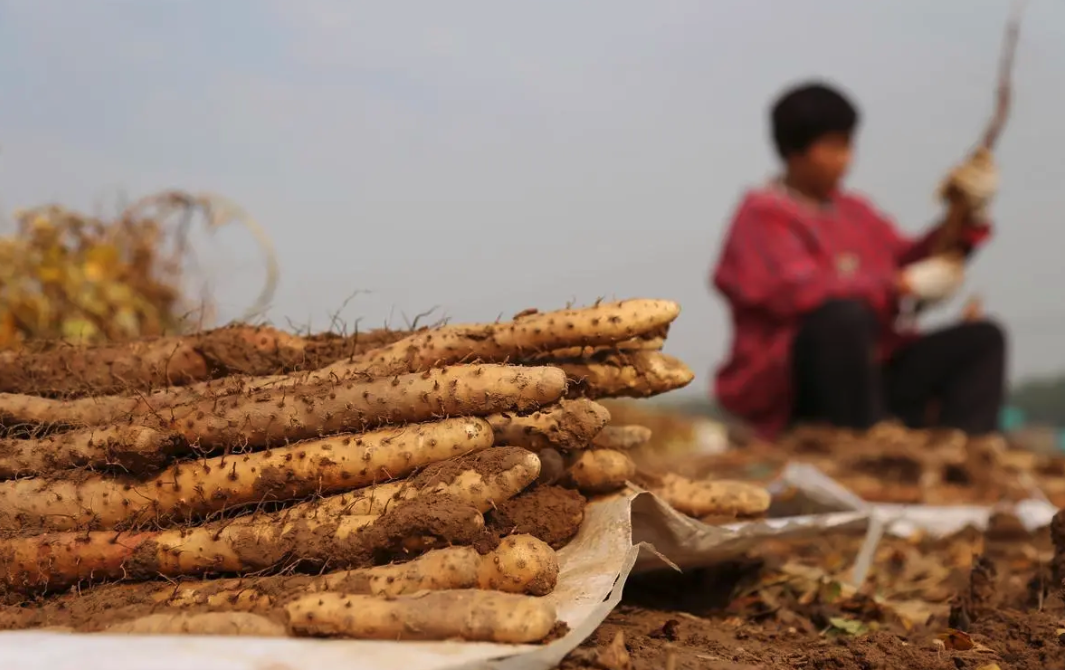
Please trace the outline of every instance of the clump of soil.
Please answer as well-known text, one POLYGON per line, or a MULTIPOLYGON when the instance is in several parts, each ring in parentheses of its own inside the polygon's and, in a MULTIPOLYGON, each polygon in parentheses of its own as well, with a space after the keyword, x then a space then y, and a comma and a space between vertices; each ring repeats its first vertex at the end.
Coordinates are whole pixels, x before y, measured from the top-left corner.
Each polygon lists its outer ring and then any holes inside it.
POLYGON ((556 549, 560 548, 576 535, 583 520, 586 501, 578 492, 558 486, 536 486, 503 503, 486 516, 487 526, 495 534, 502 536, 513 534, 528 534, 540 539, 556 549))

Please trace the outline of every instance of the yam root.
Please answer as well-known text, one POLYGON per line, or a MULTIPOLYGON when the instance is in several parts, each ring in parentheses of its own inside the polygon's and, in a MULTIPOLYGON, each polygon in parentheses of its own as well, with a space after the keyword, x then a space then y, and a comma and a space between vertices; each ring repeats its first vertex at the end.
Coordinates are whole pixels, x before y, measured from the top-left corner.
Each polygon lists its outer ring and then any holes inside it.
POLYGON ((585 448, 598 433, 606 426, 610 419, 609 411, 598 403, 585 399, 562 401, 563 402, 526 415, 508 412, 487 416, 495 434, 496 443, 523 447, 535 451, 549 447, 568 450, 585 448))
POLYGON ((0 392, 46 395, 105 394, 183 385, 217 376, 236 373, 254 375, 274 374, 293 368, 302 363, 304 344, 301 338, 267 327, 232 326, 183 337, 166 337, 105 346, 85 347, 57 344, 48 349, 34 352, 16 351, 0 353, 0 392))
POLYGON ((765 488, 748 482, 721 480, 694 480, 672 473, 666 473, 660 477, 661 483, 651 490, 678 511, 693 517, 715 516, 748 517, 764 514, 770 506, 771 496, 765 488))
POLYGON ((462 365, 361 382, 321 383, 261 390, 242 395, 206 400, 174 412, 174 418, 163 417, 162 427, 176 431, 207 449, 240 446, 267 446, 278 441, 316 438, 331 433, 366 430, 383 424, 426 421, 443 416, 482 416, 505 411, 528 411, 557 401, 566 390, 565 374, 557 368, 496 365, 462 365))
POLYGON ((141 475, 157 471, 173 456, 186 450, 187 443, 175 434, 138 426, 114 426, 82 429, 39 438, 19 439, 8 438, 0 439, 0 479, 54 474, 60 471, 83 467, 98 469, 112 469, 141 475))
POLYGON ((295 505, 284 511, 288 518, 306 517, 329 518, 344 515, 379 514, 404 501, 419 498, 430 500, 434 497, 444 495, 485 512, 515 496, 538 478, 541 463, 535 453, 516 447, 500 447, 470 454, 434 464, 407 480, 378 485, 295 505))
POLYGON ((261 615, 245 612, 167 612, 147 615, 127 621, 114 624, 104 628, 103 632, 110 634, 158 635, 216 635, 270 637, 283 637, 287 635, 286 626, 261 615))
POLYGON ((406 338, 351 361, 339 362, 316 373, 321 376, 344 379, 354 374, 390 375, 418 371, 442 365, 476 361, 501 363, 567 347, 610 345, 657 331, 671 323, 679 314, 680 306, 670 300, 634 299, 602 304, 580 309, 568 309, 542 313, 535 310, 522 312, 509 322, 479 325, 452 325, 418 331, 406 338))
POLYGON ((490 426, 482 418, 457 418, 293 444, 266 451, 223 456, 175 464, 149 480, 134 482, 98 476, 80 480, 23 479, 0 482, 0 529, 17 530, 132 529, 148 524, 165 525, 241 506, 303 498, 316 494, 328 494, 408 475, 416 469, 466 453, 491 447, 494 440, 490 426))
POLYGON ((639 425, 608 425, 593 438, 592 446, 597 448, 627 451, 647 444, 652 436, 652 429, 639 425))
POLYGON ((572 457, 567 472, 567 484, 581 491, 594 494, 610 492, 624 487, 627 481, 631 480, 636 474, 636 465, 626 453, 607 449, 592 449, 578 453, 572 457))
POLYGON ((605 397, 624 397, 643 398, 661 394, 687 386, 694 378, 694 373, 679 359, 661 352, 635 352, 631 354, 621 354, 604 357, 593 362, 580 362, 560 361, 553 364, 563 369, 572 382, 568 397, 585 397, 594 399, 605 397))
POLYGON ((50 591, 85 582, 127 579, 138 581, 152 578, 269 571, 305 566, 317 569, 370 567, 379 557, 419 553, 443 543, 468 544, 484 529, 484 518, 478 510, 442 496, 429 503, 412 500, 381 515, 347 516, 329 520, 300 519, 286 523, 280 515, 261 515, 208 526, 138 533, 119 533, 103 531, 55 533, 0 539, 0 580, 15 591, 50 591))
POLYGON ((81 630, 108 625, 124 618, 119 612, 125 608, 137 612, 167 610, 211 609, 216 611, 270 613, 284 603, 307 594, 330 592, 384 596, 408 595, 420 592, 456 589, 482 589, 539 596, 551 592, 557 583, 559 568, 557 557, 552 549, 535 537, 516 535, 505 539, 495 550, 483 555, 471 546, 458 546, 435 549, 405 562, 315 575, 294 574, 201 580, 184 580, 160 585, 154 582, 106 584, 50 598, 31 608, 9 608, 10 617, 0 617, 0 629, 38 628, 52 621, 61 621, 81 630), (115 612, 118 616, 101 616, 102 612, 115 612))
POLYGON ((473 642, 493 642, 517 644, 540 642, 552 632, 557 620, 556 608, 545 600, 529 596, 478 590, 451 590, 388 598, 363 595, 347 595, 327 593, 306 596, 290 603, 286 608, 290 627, 297 635, 334 636, 358 639, 421 641, 460 639, 473 642))
POLYGON ((572 359, 594 358, 594 357, 612 353, 625 353, 637 351, 657 351, 663 348, 665 341, 665 336, 657 336, 653 337, 640 337, 610 345, 596 346, 573 346, 523 358, 521 363, 532 364, 550 365, 552 361, 572 359))

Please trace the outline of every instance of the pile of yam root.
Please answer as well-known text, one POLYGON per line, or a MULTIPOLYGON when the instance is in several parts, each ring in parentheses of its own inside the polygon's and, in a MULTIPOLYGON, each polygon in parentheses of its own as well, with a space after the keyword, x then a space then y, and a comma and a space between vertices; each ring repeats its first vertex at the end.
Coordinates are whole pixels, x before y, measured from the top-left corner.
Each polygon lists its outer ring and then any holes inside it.
MULTIPOLYGON (((549 598, 559 578, 559 551, 578 533, 588 499, 615 494, 640 477, 627 451, 649 439, 644 427, 615 425, 597 397, 647 397, 688 385, 694 375, 683 363, 659 350, 680 307, 671 301, 640 299, 544 313, 529 310, 504 323, 438 326, 400 333, 378 331, 352 336, 296 336, 266 327, 234 326, 190 336, 86 348, 46 345, 0 356, 0 630, 38 628, 76 632, 340 637, 358 639, 536 642, 552 639, 564 630, 549 598)), ((747 514, 718 489, 669 474, 654 476, 653 486, 683 512, 747 514)))

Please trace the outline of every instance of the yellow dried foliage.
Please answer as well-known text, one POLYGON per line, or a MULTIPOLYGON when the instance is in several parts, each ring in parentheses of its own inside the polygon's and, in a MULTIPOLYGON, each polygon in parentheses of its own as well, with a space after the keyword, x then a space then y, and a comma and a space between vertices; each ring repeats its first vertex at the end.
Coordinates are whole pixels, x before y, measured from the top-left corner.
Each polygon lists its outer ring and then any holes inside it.
POLYGON ((276 263, 268 240, 243 212, 215 196, 195 196, 177 192, 165 192, 142 199, 110 221, 51 205, 15 212, 15 233, 0 239, 0 349, 17 348, 36 340, 91 344, 179 333, 208 323, 211 307, 199 299, 191 301, 181 294, 183 262, 188 252, 186 240, 190 222, 197 213, 206 217, 207 225, 213 229, 235 218, 249 224, 268 254, 270 264, 269 283, 258 303, 268 300, 276 281, 276 263))

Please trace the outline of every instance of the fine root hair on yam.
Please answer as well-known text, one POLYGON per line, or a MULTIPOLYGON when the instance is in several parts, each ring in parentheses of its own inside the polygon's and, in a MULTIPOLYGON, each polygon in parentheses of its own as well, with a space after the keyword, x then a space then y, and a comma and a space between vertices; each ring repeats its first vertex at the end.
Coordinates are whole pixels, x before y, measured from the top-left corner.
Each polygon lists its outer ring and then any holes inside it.
POLYGON ((508 412, 487 416, 495 434, 496 443, 523 447, 535 451, 548 447, 567 450, 585 448, 595 435, 599 433, 610 421, 609 411, 600 404, 588 399, 567 400, 526 415, 508 412))
POLYGON ((643 446, 649 442, 653 434, 650 428, 639 425, 608 425, 592 439, 592 446, 597 448, 627 451, 643 446))
POLYGON ((680 314, 678 303, 666 300, 634 299, 602 304, 580 309, 568 309, 542 313, 535 310, 520 313, 511 322, 471 325, 452 325, 418 331, 404 339, 360 357, 324 368, 316 374, 344 378, 356 373, 378 375, 388 375, 422 370, 441 365, 470 361, 499 362, 518 360, 532 355, 566 347, 608 345, 632 339, 667 326, 680 314))
POLYGON ((61 530, 135 528, 149 523, 166 525, 228 509, 274 501, 282 501, 347 490, 392 477, 404 477, 419 468, 453 457, 493 446, 493 432, 486 421, 470 417, 388 428, 366 433, 304 442, 260 452, 242 453, 175 464, 147 481, 133 482, 97 476, 80 480, 23 479, 0 482, 0 528, 61 530))
POLYGON ((245 612, 162 612, 143 616, 108 626, 101 631, 108 634, 153 635, 213 635, 271 637, 283 637, 287 635, 286 626, 261 615, 245 612))
POLYGON ((333 433, 369 429, 386 424, 427 421, 443 416, 482 416, 505 411, 528 411, 557 401, 566 390, 565 374, 557 368, 498 365, 457 365, 415 373, 364 381, 325 382, 261 390, 204 401, 184 408, 162 423, 164 428, 177 431, 206 449, 239 446, 265 446, 285 440, 310 439, 333 433))
POLYGON ((660 484, 651 490, 676 510, 693 517, 721 516, 728 517, 746 517, 764 514, 770 506, 771 496, 764 487, 746 482, 726 480, 692 480, 674 473, 667 473, 660 476, 660 484))
POLYGON ((607 356, 592 362, 580 362, 560 361, 553 363, 564 370, 572 383, 569 392, 570 397, 604 398, 619 397, 646 398, 685 387, 694 379, 694 373, 679 359, 661 352, 635 352, 630 354, 622 354, 607 356))
POLYGON ((285 510, 287 517, 331 518, 343 515, 379 514, 402 502, 420 498, 431 499, 436 496, 447 496, 485 512, 515 496, 537 479, 540 471, 540 461, 536 454, 517 447, 499 447, 469 454, 433 464, 406 480, 372 486, 295 505, 285 510))
POLYGON ((442 545, 472 543, 484 529, 484 518, 478 510, 441 496, 430 503, 416 500, 404 503, 380 516, 347 516, 332 520, 301 519, 287 523, 281 515, 260 515, 207 526, 139 533, 118 533, 106 531, 56 533, 0 539, 0 578, 10 589, 23 592, 52 591, 78 584, 122 579, 141 580, 212 574, 244 574, 306 567, 315 570, 367 567, 392 557, 409 557, 442 545))
POLYGON ((329 593, 311 595, 295 600, 286 607, 290 627, 297 635, 342 637, 356 639, 412 641, 438 641, 456 639, 474 642, 492 642, 518 644, 539 642, 551 633, 557 621, 555 607, 541 598, 499 592, 475 590, 451 590, 388 598, 364 595, 348 595, 329 593))
POLYGON ((623 488, 636 474, 636 465, 626 453, 607 449, 592 449, 577 453, 570 458, 570 464, 567 470, 567 483, 572 487, 589 494, 606 493, 623 488))
POLYGON ((157 471, 172 458, 188 449, 187 441, 175 434, 137 426, 112 426, 88 428, 28 439, 0 438, 0 480, 31 476, 54 475, 62 471, 78 468, 104 469, 139 475, 146 475, 157 471))

